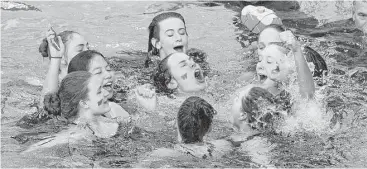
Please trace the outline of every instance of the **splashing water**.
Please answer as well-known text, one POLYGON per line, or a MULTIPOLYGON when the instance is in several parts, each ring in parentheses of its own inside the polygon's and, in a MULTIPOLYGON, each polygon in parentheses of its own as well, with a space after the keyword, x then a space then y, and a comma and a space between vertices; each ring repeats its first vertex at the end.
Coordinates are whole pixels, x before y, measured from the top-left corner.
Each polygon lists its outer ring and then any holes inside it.
MULTIPOLYGON (((277 129, 277 133, 281 132, 289 134, 294 134, 298 132, 314 132, 320 134, 326 131, 325 129, 329 128, 329 123, 331 118, 326 114, 326 110, 323 104, 322 100, 325 96, 319 91, 316 92, 314 100, 307 100, 301 97, 299 87, 299 83, 297 80, 297 72, 295 71, 288 75, 289 82, 283 84, 285 90, 289 93, 291 93, 291 103, 294 103, 291 111, 293 111, 289 115, 285 117, 284 121, 277 129)), ((286 62, 291 70, 296 70, 296 67, 293 52, 289 52, 286 57, 288 58, 286 62)))

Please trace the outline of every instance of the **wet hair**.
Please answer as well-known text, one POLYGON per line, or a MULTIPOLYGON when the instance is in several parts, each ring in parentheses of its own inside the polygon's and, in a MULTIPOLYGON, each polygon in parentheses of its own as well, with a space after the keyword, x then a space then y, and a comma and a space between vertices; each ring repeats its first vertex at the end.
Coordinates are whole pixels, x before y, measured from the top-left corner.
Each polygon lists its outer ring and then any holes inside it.
MULTIPOLYGON (((73 38, 73 34, 80 34, 74 31, 72 31, 66 30, 68 31, 64 31, 58 34, 57 36, 60 36, 63 44, 66 44, 69 40, 73 38)), ((42 42, 39 47, 39 52, 41 53, 42 57, 49 57, 48 54, 48 43, 47 38, 44 38, 42 41, 42 42)))
MULTIPOLYGON (((171 53, 166 57, 158 63, 158 67, 157 68, 152 74, 153 84, 156 88, 156 92, 161 93, 167 94, 171 94, 175 91, 172 89, 168 89, 167 85, 172 79, 172 78, 168 64, 168 59, 173 55, 177 53, 171 53)), ((207 58, 207 54, 201 50, 194 48, 191 49, 187 51, 187 55, 191 57, 192 58, 194 62, 198 64, 202 70, 204 76, 207 76, 211 69, 210 68, 209 64, 206 60, 207 58)))
POLYGON ((242 111, 246 112, 247 117, 247 121, 250 125, 252 128, 256 129, 265 127, 268 123, 270 123, 272 118, 272 114, 263 114, 266 112, 260 112, 259 109, 258 102, 259 98, 263 98, 267 103, 273 104, 275 101, 274 96, 268 91, 267 90, 260 87, 254 87, 249 91, 248 95, 242 98, 242 111), (265 123, 260 123, 263 122, 265 123))
MULTIPOLYGON (((185 21, 182 15, 178 13, 174 12, 164 12, 166 13, 162 13, 154 17, 150 24, 148 28, 149 32, 148 45, 148 51, 147 58, 145 62, 145 66, 148 67, 149 67, 149 63, 152 62, 150 56, 151 55, 157 55, 159 54, 159 50, 153 46, 151 42, 152 38, 154 38, 158 40, 159 42, 160 38, 159 35, 160 29, 159 24, 160 22, 169 18, 177 18, 183 21, 183 22, 185 26, 185 21)), ((186 29, 186 26, 185 27, 186 29)), ((187 32, 186 33, 187 35, 187 32)))
POLYGON ((186 99, 181 105, 177 115, 177 126, 182 138, 182 142, 186 144, 193 143, 202 142, 205 135, 209 130, 212 124, 213 118, 215 114, 217 114, 216 110, 211 106, 208 102, 201 98, 196 96, 193 96, 186 99))
POLYGON ((73 58, 70 62, 68 66, 68 73, 74 72, 77 71, 89 71, 89 68, 91 60, 96 56, 100 56, 105 59, 105 58, 100 52, 93 50, 88 50, 79 53, 74 57, 73 58))
POLYGON ((92 77, 92 74, 86 71, 77 71, 69 74, 62 80, 60 86, 59 90, 55 93, 50 93, 44 96, 44 108, 48 113, 56 116, 60 115, 66 118, 70 121, 70 119, 74 119, 78 114, 79 102, 86 99, 89 91, 88 88, 89 79, 92 77))
POLYGON ((313 77, 321 77, 323 76, 323 72, 326 72, 325 75, 327 75, 327 71, 328 71, 327 66, 325 61, 321 56, 321 55, 311 48, 307 46, 304 47, 304 51, 305 57, 307 62, 311 62, 315 65, 314 74, 313 72, 313 77))
POLYGON ((167 86, 170 82, 172 79, 168 64, 168 60, 171 56, 175 54, 176 53, 171 53, 173 54, 170 54, 165 58, 159 62, 157 69, 155 71, 152 76, 153 80, 153 84, 156 88, 156 92, 160 93, 171 94, 175 91, 173 89, 169 89, 167 86))

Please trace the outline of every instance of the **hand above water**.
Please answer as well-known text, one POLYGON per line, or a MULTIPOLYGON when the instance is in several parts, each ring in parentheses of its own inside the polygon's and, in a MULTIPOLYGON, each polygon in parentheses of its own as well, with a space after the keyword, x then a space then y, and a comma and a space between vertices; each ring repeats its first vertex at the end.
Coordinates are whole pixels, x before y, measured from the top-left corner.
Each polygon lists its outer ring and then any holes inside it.
POLYGON ((286 43, 286 45, 290 47, 292 51, 296 51, 300 50, 300 44, 298 40, 296 38, 291 31, 287 30, 288 31, 281 32, 279 35, 281 40, 286 43))
POLYGON ((155 110, 157 103, 157 98, 154 87, 150 84, 143 84, 145 85, 138 86, 135 90, 134 88, 135 95, 137 99, 137 100, 141 106, 142 106, 146 109, 150 111, 151 111, 155 110))
POLYGON ((65 47, 60 36, 57 36, 56 38, 56 33, 50 25, 49 29, 46 34, 46 38, 48 43, 48 50, 50 59, 53 58, 62 58, 63 55, 65 50, 65 47))

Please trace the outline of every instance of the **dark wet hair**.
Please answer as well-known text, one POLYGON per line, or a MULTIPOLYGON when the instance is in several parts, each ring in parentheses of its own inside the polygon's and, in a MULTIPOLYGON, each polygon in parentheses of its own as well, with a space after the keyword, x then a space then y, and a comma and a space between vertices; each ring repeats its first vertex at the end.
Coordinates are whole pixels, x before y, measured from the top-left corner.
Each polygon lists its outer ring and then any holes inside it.
POLYGON ((325 61, 318 52, 317 52, 311 48, 307 46, 305 46, 304 49, 305 57, 307 62, 311 62, 315 65, 314 74, 313 72, 313 77, 321 77, 323 76, 323 72, 327 72, 324 74, 327 75, 328 69, 327 70, 327 65, 325 61))
MULTIPOLYGON (((68 31, 64 31, 58 34, 57 36, 60 36, 62 40, 62 43, 65 44, 71 39, 73 38, 73 34, 80 34, 74 31, 72 31, 66 30, 68 31)), ((48 54, 48 43, 46 38, 45 37, 42 41, 42 42, 39 47, 39 51, 43 57, 49 57, 48 54)))
POLYGON ((247 117, 247 121, 250 125, 254 129, 258 127, 263 128, 266 124, 271 122, 272 114, 264 114, 264 112, 260 112, 259 109, 257 102, 259 98, 263 98, 265 100, 270 103, 274 103, 275 102, 274 97, 269 91, 260 87, 254 87, 249 91, 248 95, 242 98, 242 111, 246 112, 247 117), (262 123, 257 123, 260 122, 265 122, 264 124, 262 123))
MULTIPOLYGON (((153 84, 156 88, 156 92, 161 93, 167 94, 171 94, 175 91, 172 89, 168 89, 167 85, 172 79, 172 77, 167 63, 169 58, 176 53, 172 53, 158 63, 158 66, 156 70, 152 73, 153 84)), ((211 69, 210 68, 209 64, 206 60, 207 58, 207 54, 201 50, 194 48, 192 48, 187 51, 187 55, 191 57, 192 57, 193 61, 198 64, 203 71, 203 76, 207 76, 211 69)))
POLYGON ((182 104, 179 110, 177 115, 177 119, 178 129, 181 135, 183 143, 189 144, 190 143, 202 142, 205 135, 209 130, 213 120, 214 115, 218 113, 216 111, 208 102, 201 98, 196 96, 193 96, 186 99, 182 104))
POLYGON ((68 73, 74 72, 75 71, 89 71, 89 68, 91 60, 96 56, 100 56, 105 59, 105 58, 100 52, 93 50, 86 50, 88 51, 83 51, 79 53, 74 57, 73 58, 70 62, 68 66, 68 73))
POLYGON ((78 115, 79 102, 82 100, 87 99, 87 95, 89 91, 88 88, 89 79, 92 77, 92 74, 86 71, 77 71, 69 74, 61 81, 60 88, 56 93, 52 93, 45 95, 44 100, 44 109, 50 114, 56 115, 60 115, 70 120, 74 119, 78 115))
POLYGON ((159 63, 157 68, 154 72, 152 76, 153 80, 153 84, 156 88, 156 92, 160 93, 171 94, 175 91, 174 90, 167 87, 167 83, 168 85, 172 79, 170 71, 167 63, 169 58, 176 53, 171 53, 173 54, 170 54, 162 60, 159 63))
MULTIPOLYGON (((159 54, 159 50, 153 46, 151 42, 152 38, 156 38, 159 42, 160 39, 159 34, 160 29, 159 24, 160 22, 169 18, 177 18, 183 21, 186 29, 185 21, 182 15, 178 13, 174 12, 164 12, 166 13, 162 13, 154 17, 150 24, 148 28, 149 32, 148 45, 148 51, 147 58, 145 62, 145 66, 148 67, 150 62, 151 62, 150 55, 157 55, 159 54)), ((187 35, 187 30, 186 33, 187 35)))

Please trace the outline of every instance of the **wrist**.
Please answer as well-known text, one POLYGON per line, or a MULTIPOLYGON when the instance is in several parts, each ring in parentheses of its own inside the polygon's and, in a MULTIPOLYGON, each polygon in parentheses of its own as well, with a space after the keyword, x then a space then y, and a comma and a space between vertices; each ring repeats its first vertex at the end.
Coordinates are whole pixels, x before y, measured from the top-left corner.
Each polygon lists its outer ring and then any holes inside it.
POLYGON ((299 42, 296 42, 292 49, 294 53, 295 52, 301 52, 301 46, 299 42))

